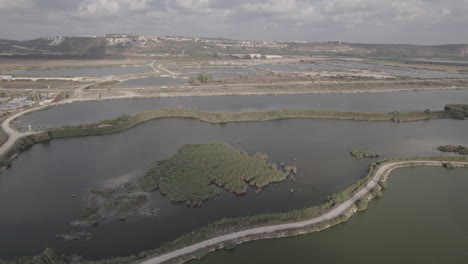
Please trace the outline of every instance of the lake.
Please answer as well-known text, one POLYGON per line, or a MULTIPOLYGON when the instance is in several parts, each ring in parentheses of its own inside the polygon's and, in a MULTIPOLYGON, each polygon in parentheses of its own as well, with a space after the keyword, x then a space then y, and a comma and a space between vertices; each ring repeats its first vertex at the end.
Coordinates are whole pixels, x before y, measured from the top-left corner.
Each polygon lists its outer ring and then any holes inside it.
POLYGON ((229 263, 295 263, 299 264, 306 263, 380 263, 384 264, 403 263, 423 263, 427 264, 450 263, 464 263, 468 257, 468 213, 465 209, 468 204, 468 193, 466 189, 468 182, 468 169, 459 169, 449 170, 441 168, 422 167, 398 169, 394 171, 388 181, 389 187, 382 198, 371 202, 366 212, 352 216, 348 222, 322 232, 288 238, 257 241, 241 245, 230 251, 223 250, 208 255, 205 260, 188 262, 192 264, 229 263))
POLYGON ((72 125, 85 124, 118 117, 123 114, 129 114, 163 108, 192 108, 212 112, 260 111, 268 110, 291 109, 335 110, 342 111, 387 113, 393 111, 424 111, 425 109, 442 110, 446 104, 468 103, 468 90, 453 90, 446 91, 410 92, 388 93, 342 94, 318 94, 296 95, 262 95, 228 96, 185 97, 163 98, 131 99, 123 99, 103 101, 78 102, 57 106, 47 110, 30 114, 20 118, 16 124, 26 130, 29 124, 35 129, 50 128, 65 125, 72 125))
MULTIPOLYGON (((123 256, 154 248, 185 233, 224 217, 236 217, 271 212, 284 212, 320 204, 331 194, 342 190, 354 183, 366 173, 368 165, 377 159, 356 160, 348 154, 352 149, 356 148, 381 153, 380 157, 446 155, 435 150, 439 144, 468 145, 466 134, 468 122, 459 120, 435 120, 407 123, 318 120, 301 119, 220 124, 212 124, 189 119, 171 118, 150 121, 123 132, 109 135, 61 139, 35 145, 20 155, 8 170, 0 175, 0 207, 2 211, 0 222, 0 258, 37 254, 47 247, 52 247, 67 253, 74 253, 93 259, 114 256, 123 256), (94 233, 93 240, 67 242, 55 240, 55 235, 68 232, 71 228, 68 224, 78 216, 85 205, 85 198, 91 188, 108 186, 141 177, 160 160, 170 157, 185 143, 224 142, 252 154, 258 151, 269 155, 271 161, 278 164, 282 162, 298 167, 298 175, 295 182, 290 180, 269 186, 257 195, 253 189, 246 196, 239 197, 226 193, 206 202, 202 208, 187 208, 183 205, 172 203, 165 197, 156 192, 151 195, 154 207, 160 209, 158 215, 152 218, 132 216, 125 222, 102 223, 97 227, 88 229, 94 233), (292 187, 296 192, 290 193, 292 187)), ((392 197, 390 190, 385 196, 392 197)))

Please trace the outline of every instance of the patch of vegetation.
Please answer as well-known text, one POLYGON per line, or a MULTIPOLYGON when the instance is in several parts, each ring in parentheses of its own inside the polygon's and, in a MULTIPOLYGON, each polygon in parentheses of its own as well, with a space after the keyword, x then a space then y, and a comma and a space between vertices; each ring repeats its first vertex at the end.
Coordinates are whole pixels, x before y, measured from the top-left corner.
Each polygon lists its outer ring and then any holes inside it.
POLYGON ((374 198, 378 198, 382 197, 383 193, 382 192, 379 188, 374 188, 374 191, 373 189, 372 194, 374 198))
POLYGON ((379 154, 374 152, 364 151, 356 149, 353 149, 350 154, 357 159, 370 158, 380 157, 379 156, 379 154))
POLYGON ((384 190, 388 188, 388 185, 386 181, 379 181, 379 186, 380 186, 382 190, 384 190))
POLYGON ((453 118, 463 120, 463 119, 468 117, 468 104, 450 104, 445 106, 445 110, 451 112, 453 118))
POLYGON ((439 146, 437 149, 440 151, 444 152, 448 152, 457 153, 461 155, 468 155, 468 148, 467 148, 463 146, 456 146, 450 145, 447 145, 443 146, 439 146))
POLYGON ((114 188, 96 189, 91 190, 89 196, 89 205, 83 209, 83 212, 73 224, 76 225, 95 225, 104 220, 117 220, 124 221, 128 215, 134 214, 143 208, 148 202, 148 198, 146 194, 138 191, 133 192, 129 192, 130 183, 127 183, 114 188))
POLYGON ((441 118, 453 118, 451 111, 433 111, 429 114, 422 112, 417 112, 399 113, 397 118, 392 114, 370 113, 308 110, 282 110, 232 113, 219 113, 205 112, 193 109, 178 109, 161 109, 122 116, 112 120, 103 121, 91 124, 74 126, 64 126, 60 128, 50 129, 48 132, 51 138, 56 138, 77 136, 100 135, 119 132, 130 128, 153 119, 178 117, 187 118, 193 118, 212 123, 242 122, 249 121, 266 121, 297 118, 324 119, 350 120, 369 121, 386 121, 405 122, 432 119, 441 118))
POLYGON ((66 256, 67 255, 57 253, 54 249, 47 248, 40 254, 36 256, 30 257, 21 257, 6 261, 0 260, 0 264, 57 264, 74 263, 74 259, 72 257, 66 256))
POLYGON ((184 202, 188 205, 199 206, 206 200, 219 194, 219 190, 215 187, 220 187, 238 195, 246 194, 248 185, 255 187, 260 190, 271 183, 285 180, 288 173, 284 173, 277 169, 276 164, 271 164, 268 160, 268 155, 259 153, 249 157, 246 152, 236 150, 224 143, 211 143, 209 144, 196 144, 183 146, 174 156, 169 159, 158 162, 157 166, 149 171, 142 181, 142 187, 145 190, 152 190, 159 189, 161 193, 168 195, 172 201, 179 202, 184 202))
POLYGON ((206 75, 202 73, 201 73, 196 77, 190 77, 189 80, 189 84, 199 84, 212 83, 213 81, 213 77, 210 75, 206 75))
POLYGON ((453 169, 456 167, 451 163, 445 163, 444 162, 443 167, 449 169, 453 169))
POLYGON ((106 120, 101 121, 100 124, 105 125, 112 125, 121 123, 128 122, 130 117, 127 115, 122 115, 114 119, 106 120))
POLYGON ((366 199, 360 199, 357 203, 357 209, 360 213, 361 212, 367 209, 368 204, 368 200, 366 199))
POLYGON ((9 137, 7 133, 1 128, 0 129, 0 146, 2 146, 6 141, 7 143, 7 141, 9 137))

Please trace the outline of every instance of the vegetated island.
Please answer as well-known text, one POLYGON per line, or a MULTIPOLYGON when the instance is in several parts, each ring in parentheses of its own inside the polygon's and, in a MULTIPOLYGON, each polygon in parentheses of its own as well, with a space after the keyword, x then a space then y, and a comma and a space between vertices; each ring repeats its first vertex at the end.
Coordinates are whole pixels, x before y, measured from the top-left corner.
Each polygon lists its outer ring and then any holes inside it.
POLYGON ((187 206, 192 206, 196 207, 201 206, 204 201, 219 194, 218 186, 237 195, 245 194, 249 185, 257 188, 257 193, 269 184, 279 182, 285 180, 290 173, 295 174, 297 168, 288 166, 286 171, 283 165, 278 168, 277 164, 270 163, 267 155, 259 153, 249 156, 246 152, 237 150, 224 143, 211 143, 209 144, 192 144, 183 146, 174 156, 166 160, 160 161, 157 166, 149 171, 142 181, 141 185, 143 190, 148 191, 159 189, 162 194, 168 195, 171 200, 177 202, 185 202, 187 206))
POLYGON ((440 151, 445 152, 449 152, 456 153, 462 155, 468 155, 468 148, 467 148, 463 146, 443 145, 445 146, 439 146, 437 149, 440 151))
POLYGON ((267 155, 259 153, 249 156, 246 152, 234 149, 225 143, 209 143, 207 144, 192 144, 183 146, 174 156, 166 160, 159 161, 157 166, 153 168, 142 178, 125 183, 116 187, 96 189, 91 190, 88 199, 88 206, 84 208, 83 213, 71 224, 75 226, 82 226, 97 225, 101 222, 114 220, 125 221, 128 216, 135 214, 150 216, 157 214, 158 209, 153 207, 148 193, 159 189, 161 193, 166 195, 174 202, 184 202, 188 206, 199 207, 208 199, 220 194, 219 186, 237 195, 245 194, 249 185, 255 187, 258 193, 269 184, 285 180, 289 175, 294 176, 298 169, 294 166, 278 166, 270 162, 267 155))
POLYGON ((374 152, 365 151, 357 149, 355 149, 351 151, 350 154, 357 159, 370 158, 374 158, 379 157, 379 154, 374 152))

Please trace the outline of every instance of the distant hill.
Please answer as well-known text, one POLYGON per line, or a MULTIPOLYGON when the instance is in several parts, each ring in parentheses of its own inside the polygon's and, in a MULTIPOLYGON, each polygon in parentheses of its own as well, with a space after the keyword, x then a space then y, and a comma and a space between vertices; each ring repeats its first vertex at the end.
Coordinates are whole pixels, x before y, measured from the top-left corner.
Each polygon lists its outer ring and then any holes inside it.
POLYGON ((216 54, 244 54, 253 53, 283 55, 329 55, 359 57, 419 58, 468 58, 468 45, 462 44, 431 46, 425 46, 398 44, 362 44, 331 42, 321 43, 307 42, 246 41, 217 38, 199 38, 176 36, 143 35, 123 34, 113 34, 104 36, 82 37, 61 37, 41 38, 33 40, 23 41, 6 40, 0 39, 0 55, 4 56, 49 57, 97 57, 129 56, 137 54, 187 54, 191 55, 216 54))

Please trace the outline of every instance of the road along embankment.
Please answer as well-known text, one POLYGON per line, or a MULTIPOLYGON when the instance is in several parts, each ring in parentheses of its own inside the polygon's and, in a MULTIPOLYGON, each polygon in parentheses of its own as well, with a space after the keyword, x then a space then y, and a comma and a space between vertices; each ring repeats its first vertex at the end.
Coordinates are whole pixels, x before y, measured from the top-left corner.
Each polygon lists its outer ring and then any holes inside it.
POLYGON ((373 174, 366 184, 356 192, 347 200, 340 204, 335 206, 327 212, 319 216, 307 220, 282 224, 263 226, 240 231, 219 236, 206 240, 157 256, 149 258, 141 262, 142 264, 178 263, 202 256, 211 251, 221 248, 259 239, 274 238, 303 234, 322 230, 345 221, 354 213, 357 211, 356 204, 360 199, 371 199, 376 188, 380 189, 380 184, 385 181, 392 171, 398 168, 406 167, 427 166, 443 166, 448 163, 456 167, 468 167, 468 158, 464 157, 433 157, 425 159, 407 158, 400 160, 389 160, 380 162, 380 164, 375 166, 373 174))

